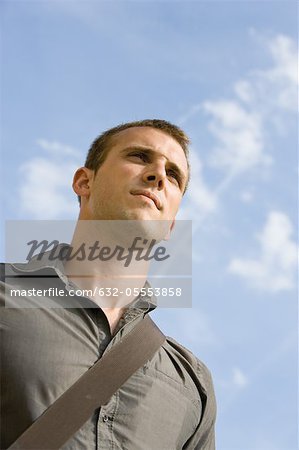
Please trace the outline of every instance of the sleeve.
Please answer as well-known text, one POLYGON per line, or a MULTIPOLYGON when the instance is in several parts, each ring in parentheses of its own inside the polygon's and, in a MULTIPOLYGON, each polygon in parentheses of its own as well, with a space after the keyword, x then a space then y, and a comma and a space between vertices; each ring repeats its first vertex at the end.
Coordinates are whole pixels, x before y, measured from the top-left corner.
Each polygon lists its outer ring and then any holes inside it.
POLYGON ((215 450, 215 432, 216 410, 216 402, 213 384, 211 375, 208 369, 202 362, 198 360, 197 368, 198 380, 201 386, 200 393, 202 401, 202 411, 200 421, 194 433, 186 443, 183 448, 185 450, 215 450))

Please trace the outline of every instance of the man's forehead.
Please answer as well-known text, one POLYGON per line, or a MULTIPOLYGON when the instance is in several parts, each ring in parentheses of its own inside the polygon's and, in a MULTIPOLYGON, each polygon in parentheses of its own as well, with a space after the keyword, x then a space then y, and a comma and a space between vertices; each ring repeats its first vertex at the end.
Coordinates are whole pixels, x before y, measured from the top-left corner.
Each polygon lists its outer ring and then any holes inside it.
POLYGON ((117 148, 120 150, 129 146, 142 146, 147 147, 162 153, 166 152, 171 159, 179 159, 178 163, 185 161, 187 166, 186 157, 183 149, 179 143, 169 134, 162 130, 147 126, 143 127, 133 127, 123 130, 112 136, 111 141, 111 148, 117 148))

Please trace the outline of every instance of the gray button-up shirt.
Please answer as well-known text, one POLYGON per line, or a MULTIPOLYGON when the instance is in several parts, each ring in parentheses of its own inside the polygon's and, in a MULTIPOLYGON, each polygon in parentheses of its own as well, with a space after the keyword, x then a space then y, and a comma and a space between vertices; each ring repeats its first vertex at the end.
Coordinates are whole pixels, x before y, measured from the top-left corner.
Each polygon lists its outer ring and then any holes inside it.
MULTIPOLYGON (((22 297, 25 307, 15 307, 20 300, 10 295, 10 289, 36 287, 38 276, 45 276, 59 289, 68 290, 68 283, 61 267, 54 263, 45 264, 33 259, 28 264, 8 265, 6 283, 1 282, 1 389, 2 393, 1 408, 1 449, 8 448, 44 411, 109 349, 117 343, 148 313, 155 307, 151 299, 135 301, 125 312, 112 336, 105 313, 88 298, 72 298, 72 307, 61 307, 59 298, 55 299, 58 307, 44 308, 35 308, 30 305, 33 297, 22 297), (24 278, 24 274, 32 276, 24 278)), ((211 376, 206 366, 188 350, 171 338, 168 338, 150 361, 138 370, 112 397, 108 403, 95 411, 93 415, 62 448, 66 450, 174 450, 178 449, 215 450, 214 427, 216 408, 211 376)))

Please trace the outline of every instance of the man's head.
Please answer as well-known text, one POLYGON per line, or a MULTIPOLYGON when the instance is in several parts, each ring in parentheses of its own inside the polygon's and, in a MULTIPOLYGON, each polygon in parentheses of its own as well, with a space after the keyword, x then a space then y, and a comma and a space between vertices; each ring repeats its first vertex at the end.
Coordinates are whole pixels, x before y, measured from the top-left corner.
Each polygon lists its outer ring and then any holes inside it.
POLYGON ((113 128, 105 132, 95 140, 89 150, 85 165, 76 172, 73 185, 74 190, 81 199, 80 219, 113 220, 174 220, 177 211, 183 195, 186 190, 189 179, 188 147, 189 139, 182 130, 166 121, 154 119, 127 123, 113 128))
MULTIPOLYGON (((135 127, 149 127, 160 130, 169 135, 180 144, 185 154, 188 167, 188 177, 190 172, 189 161, 189 152, 188 147, 190 140, 183 130, 167 121, 158 119, 146 119, 144 120, 125 123, 109 129, 104 132, 96 138, 89 149, 85 163, 85 167, 93 170, 96 172, 104 162, 111 146, 114 137, 120 132, 127 129, 135 127)), ((187 189, 189 178, 188 179, 186 189, 187 189)))

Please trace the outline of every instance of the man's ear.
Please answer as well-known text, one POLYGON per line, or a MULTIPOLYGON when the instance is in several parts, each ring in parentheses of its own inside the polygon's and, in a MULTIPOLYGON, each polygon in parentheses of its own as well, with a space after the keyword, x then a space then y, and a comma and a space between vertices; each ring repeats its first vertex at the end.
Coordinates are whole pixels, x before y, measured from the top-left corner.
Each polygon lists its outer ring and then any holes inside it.
POLYGON ((74 191, 78 196, 88 198, 90 194, 90 190, 92 179, 93 179, 94 171, 85 167, 81 167, 75 172, 72 186, 74 191))
POLYGON ((165 241, 166 239, 166 241, 170 239, 170 236, 173 229, 174 228, 176 219, 174 218, 168 231, 164 239, 165 241))

